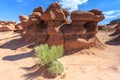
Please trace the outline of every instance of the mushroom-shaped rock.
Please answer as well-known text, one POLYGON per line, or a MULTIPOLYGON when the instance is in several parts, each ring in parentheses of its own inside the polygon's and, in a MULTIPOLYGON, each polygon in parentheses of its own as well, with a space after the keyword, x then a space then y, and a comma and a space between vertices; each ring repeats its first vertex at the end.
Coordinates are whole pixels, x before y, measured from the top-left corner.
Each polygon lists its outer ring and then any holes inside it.
POLYGON ((97 22, 101 21, 105 18, 102 12, 102 11, 95 9, 88 11, 91 12, 95 15, 94 16, 93 22, 97 22))
POLYGON ((81 21, 89 21, 93 20, 94 14, 90 12, 85 12, 78 10, 76 10, 72 12, 70 17, 72 21, 76 20, 81 21))
POLYGON ((58 21, 67 21, 67 19, 64 13, 59 4, 55 2, 56 3, 51 4, 47 9, 44 14, 41 15, 41 19, 45 21, 53 20, 58 21))
POLYGON ((33 12, 40 12, 41 14, 45 13, 43 11, 43 7, 40 6, 40 7, 34 9, 33 12))

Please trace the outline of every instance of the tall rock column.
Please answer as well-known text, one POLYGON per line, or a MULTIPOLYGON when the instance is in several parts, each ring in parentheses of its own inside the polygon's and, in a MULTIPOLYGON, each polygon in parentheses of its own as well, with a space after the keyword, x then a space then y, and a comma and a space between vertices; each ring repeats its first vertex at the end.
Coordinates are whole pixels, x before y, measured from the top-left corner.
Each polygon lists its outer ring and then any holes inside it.
POLYGON ((68 20, 67 19, 67 15, 69 14, 66 14, 66 17, 63 11, 58 3, 54 3, 50 5, 47 9, 43 15, 42 13, 41 19, 45 21, 47 25, 47 32, 49 36, 47 43, 49 46, 58 45, 64 45, 64 41, 63 32, 60 31, 60 27, 65 24, 68 20))

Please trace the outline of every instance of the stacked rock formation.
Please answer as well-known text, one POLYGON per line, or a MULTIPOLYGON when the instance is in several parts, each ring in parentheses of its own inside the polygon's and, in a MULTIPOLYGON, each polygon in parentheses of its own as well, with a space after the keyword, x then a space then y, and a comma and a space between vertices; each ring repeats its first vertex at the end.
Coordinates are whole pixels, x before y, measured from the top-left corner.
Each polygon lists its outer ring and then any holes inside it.
POLYGON ((24 32, 23 37, 27 42, 29 41, 33 41, 38 42, 42 44, 46 43, 50 46, 57 45, 63 45, 64 47, 65 52, 67 52, 80 49, 88 48, 94 46, 98 44, 96 34, 98 32, 98 28, 97 23, 105 18, 101 11, 94 9, 87 12, 85 12, 78 10, 72 12, 71 15, 70 14, 68 10, 63 10, 58 3, 53 3, 45 10, 47 11, 43 12, 43 8, 41 7, 34 9, 32 14, 27 18, 24 16, 20 16, 20 19, 22 27, 24 27, 24 32), (71 21, 66 18, 70 15, 70 17, 71 21))
POLYGON ((17 29, 15 27, 16 23, 17 22, 7 21, 0 21, 0 31, 13 31, 17 29))

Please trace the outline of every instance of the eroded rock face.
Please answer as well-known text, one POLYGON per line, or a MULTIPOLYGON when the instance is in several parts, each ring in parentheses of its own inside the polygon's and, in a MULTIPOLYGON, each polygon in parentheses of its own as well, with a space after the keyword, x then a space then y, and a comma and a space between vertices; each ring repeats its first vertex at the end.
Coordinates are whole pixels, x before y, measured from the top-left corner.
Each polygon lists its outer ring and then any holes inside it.
MULTIPOLYGON (((97 40, 96 34, 98 31, 98 27, 97 23, 105 18, 101 11, 94 9, 87 12, 85 12, 78 10, 72 12, 71 15, 70 14, 68 10, 63 10, 58 3, 53 3, 45 10, 47 11, 43 12, 43 8, 41 7, 36 8, 34 9, 32 14, 30 15, 25 24, 26 26, 25 32, 23 36, 26 42, 32 41, 41 43, 42 44, 46 43, 50 46, 57 45, 63 45, 64 47, 64 51, 66 52, 70 52, 76 50, 78 50, 86 48, 92 47, 99 43, 98 38, 97 40), (71 21, 70 21, 66 18, 70 15, 70 17, 71 21)), ((25 21, 23 20, 24 18, 25 19, 23 16, 23 19, 21 19, 20 17, 21 23, 25 21)))
POLYGON ((46 29, 46 23, 45 25, 43 20, 41 20, 41 13, 34 10, 34 12, 30 15, 28 20, 26 24, 27 28, 26 27, 25 32, 23 36, 23 37, 26 43, 27 42, 35 42, 46 43, 48 35, 46 29))
POLYGON ((17 22, 7 21, 0 21, 0 31, 13 31, 17 29, 15 27, 16 23, 17 22))

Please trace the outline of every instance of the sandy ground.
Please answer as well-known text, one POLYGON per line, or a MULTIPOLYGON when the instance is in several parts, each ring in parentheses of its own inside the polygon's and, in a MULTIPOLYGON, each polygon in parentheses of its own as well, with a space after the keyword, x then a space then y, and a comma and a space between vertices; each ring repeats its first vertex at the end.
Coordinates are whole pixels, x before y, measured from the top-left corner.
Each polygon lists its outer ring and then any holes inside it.
MULTIPOLYGON (((10 35, 3 35, 0 34, 1 37, 0 42, 0 80, 120 80, 120 45, 112 45, 106 44, 107 47, 103 50, 95 48, 91 48, 90 50, 84 50, 80 52, 71 55, 67 55, 59 59, 65 66, 65 73, 64 71, 63 75, 59 76, 58 77, 53 79, 54 78, 42 77, 40 72, 34 70, 35 68, 36 67, 32 68, 32 67, 36 62, 36 61, 32 56, 34 52, 31 52, 31 49, 26 48, 26 46, 19 44, 21 43, 16 42, 16 44, 12 44, 12 42, 14 42, 21 37, 18 36, 10 38, 6 38, 10 35), (4 40, 1 38, 4 36, 4 40), (19 46, 20 45, 22 46, 19 46)), ((104 43, 109 40, 113 37, 109 37, 109 35, 112 32, 100 31, 97 35, 102 42, 104 43)))

